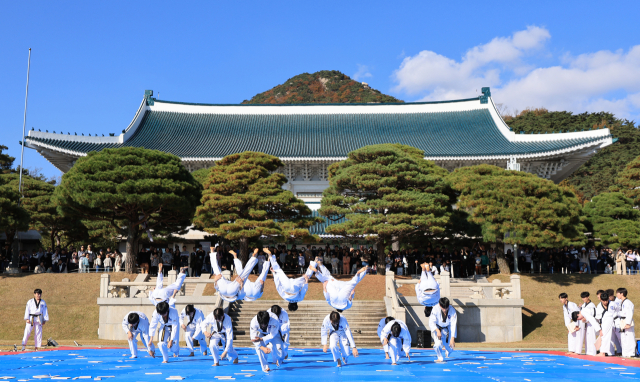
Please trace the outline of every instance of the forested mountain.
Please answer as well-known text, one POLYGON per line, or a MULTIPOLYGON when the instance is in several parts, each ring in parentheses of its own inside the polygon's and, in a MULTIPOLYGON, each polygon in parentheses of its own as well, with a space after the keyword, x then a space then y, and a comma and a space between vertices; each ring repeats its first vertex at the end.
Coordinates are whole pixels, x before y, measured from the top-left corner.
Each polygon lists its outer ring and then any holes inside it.
POLYGON ((339 71, 319 71, 312 74, 304 73, 288 79, 284 84, 278 85, 271 89, 242 102, 244 104, 295 104, 318 103, 397 103, 402 101, 384 94, 360 82, 354 80, 339 71))
POLYGON ((640 131, 632 121, 618 119, 613 114, 605 112, 574 114, 565 111, 557 112, 550 112, 545 109, 524 110, 515 117, 503 117, 508 125, 517 133, 523 131, 528 134, 537 133, 569 132, 596 129, 608 127, 614 137, 618 138, 618 142, 605 148, 599 152, 564 181, 574 187, 587 200, 600 193, 608 190, 614 181, 619 171, 623 170, 628 163, 640 155, 640 131))

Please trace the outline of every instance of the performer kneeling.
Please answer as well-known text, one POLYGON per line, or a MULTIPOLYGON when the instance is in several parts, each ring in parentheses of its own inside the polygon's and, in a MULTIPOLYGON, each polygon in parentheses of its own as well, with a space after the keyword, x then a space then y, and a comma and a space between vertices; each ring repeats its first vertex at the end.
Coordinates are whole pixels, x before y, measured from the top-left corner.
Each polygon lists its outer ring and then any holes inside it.
MULTIPOLYGON (((378 337, 381 338, 381 334, 387 323, 388 323, 395 320, 393 317, 389 316, 390 317, 383 318, 380 320, 377 332, 378 337)), ((383 348, 385 352, 385 359, 389 359, 389 345, 383 342, 383 348)))
POLYGON ((189 357, 194 356, 194 350, 193 345, 194 339, 198 340, 201 352, 205 357, 207 354, 206 340, 202 334, 198 329, 201 323, 205 318, 203 312, 199 309, 195 308, 193 304, 187 304, 180 314, 180 326, 185 332, 185 340, 190 352, 189 357))
POLYGON ((47 306, 44 300, 41 299, 42 293, 42 289, 34 289, 34 298, 29 300, 26 305, 24 317, 26 324, 22 342, 22 351, 24 351, 27 343, 31 334, 32 329, 35 329, 34 339, 36 352, 42 345, 42 330, 45 323, 49 321, 47 306))
POLYGON ((260 311, 252 320, 250 324, 250 336, 251 340, 254 344, 263 371, 268 372, 270 369, 266 360, 265 354, 272 353, 272 362, 279 367, 283 359, 282 344, 282 340, 279 334, 280 323, 266 311, 260 311), (267 348, 267 344, 272 344, 272 349, 267 348))
POLYGON ((226 357, 236 365, 238 362, 238 355, 233 346, 233 331, 231 317, 225 314, 223 308, 216 308, 213 312, 208 315, 205 320, 200 323, 198 331, 204 334, 205 337, 210 339, 209 349, 212 354, 214 362, 214 366, 219 366, 220 359, 224 359, 226 357), (221 357, 219 354, 218 345, 220 341, 225 341, 225 347, 221 357))
POLYGON ((348 361, 349 353, 349 345, 353 350, 354 357, 358 357, 358 352, 350 329, 346 318, 337 312, 333 312, 327 315, 323 321, 321 329, 321 339, 323 347, 323 352, 326 353, 328 348, 330 348, 333 356, 334 362, 337 362, 338 367, 342 367, 342 361, 346 365, 348 361), (327 335, 329 338, 329 344, 327 344, 327 335))
MULTIPOLYGON (((153 314, 150 326, 149 337, 152 339, 159 324, 160 329, 158 329, 159 337, 158 347, 163 357, 163 363, 168 363, 168 354, 170 350, 174 357, 178 357, 179 351, 179 346, 178 342, 179 336, 179 315, 176 309, 170 307, 168 303, 163 301, 156 306, 156 310, 153 314)), ((154 353, 150 351, 149 354, 153 357, 154 353)))
POLYGON ((406 356, 410 361, 411 335, 405 323, 399 320, 395 320, 388 323, 382 331, 380 337, 381 340, 384 345, 388 345, 391 358, 392 365, 396 365, 400 357, 403 350, 406 356))
POLYGON ((145 314, 137 311, 132 311, 125 316, 122 322, 123 329, 127 335, 131 354, 131 358, 137 358, 138 352, 138 336, 140 339, 149 353, 153 356, 155 349, 149 335, 149 321, 145 314))
POLYGON ((457 324, 457 314, 454 308, 450 304, 448 298, 442 297, 439 301, 439 311, 434 312, 430 315, 429 324, 434 342, 434 346, 437 356, 437 362, 443 362, 441 347, 444 345, 446 353, 445 356, 448 357, 452 353, 455 346, 455 338, 457 334, 456 328, 457 324))
POLYGON ((280 324, 279 333, 282 339, 283 343, 283 347, 284 359, 288 359, 288 350, 290 343, 289 339, 290 335, 290 323, 287 311, 282 310, 279 305, 273 305, 267 312, 271 314, 272 318, 278 320, 280 324))

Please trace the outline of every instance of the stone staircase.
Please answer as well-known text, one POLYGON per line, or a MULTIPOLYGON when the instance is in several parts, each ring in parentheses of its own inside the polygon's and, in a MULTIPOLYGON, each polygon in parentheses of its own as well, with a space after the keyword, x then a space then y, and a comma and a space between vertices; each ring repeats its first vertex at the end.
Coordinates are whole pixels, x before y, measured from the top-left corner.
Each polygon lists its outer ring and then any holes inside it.
MULTIPOLYGON (((323 320, 333 309, 323 300, 299 302, 299 309, 295 312, 288 312, 291 325, 290 347, 319 347, 321 343, 320 329, 323 320)), ((380 319, 387 316, 384 301, 356 301, 351 308, 343 312, 349 323, 357 347, 377 347, 382 346, 377 336, 377 329, 380 319)), ((234 331, 234 345, 246 347, 253 346, 249 338, 249 325, 254 316, 261 310, 266 310, 275 304, 286 310, 287 304, 284 300, 260 300, 252 302, 237 301, 229 305, 228 313, 233 321, 234 331)))

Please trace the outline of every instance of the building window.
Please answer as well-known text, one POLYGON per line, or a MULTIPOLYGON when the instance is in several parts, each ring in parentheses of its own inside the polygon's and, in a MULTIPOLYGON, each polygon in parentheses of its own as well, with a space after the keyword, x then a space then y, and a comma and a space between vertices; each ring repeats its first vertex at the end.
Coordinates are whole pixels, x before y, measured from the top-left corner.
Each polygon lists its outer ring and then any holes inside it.
POLYGON ((322 198, 322 192, 297 192, 297 197, 300 198, 322 198))

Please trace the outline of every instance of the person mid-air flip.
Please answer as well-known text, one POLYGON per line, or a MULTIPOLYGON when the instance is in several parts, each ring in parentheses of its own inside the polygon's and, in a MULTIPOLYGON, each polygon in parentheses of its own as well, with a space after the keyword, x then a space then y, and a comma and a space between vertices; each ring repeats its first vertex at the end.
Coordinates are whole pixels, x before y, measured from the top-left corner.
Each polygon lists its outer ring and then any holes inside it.
POLYGON ((304 276, 298 278, 292 279, 289 278, 280 267, 276 260, 275 256, 265 249, 265 253, 270 254, 270 262, 276 288, 281 297, 288 302, 288 310, 291 312, 295 312, 298 308, 298 303, 303 301, 308 289, 308 281, 313 275, 315 270, 314 266, 315 262, 312 261, 304 276))
POLYGON ((421 264, 422 272, 420 282, 415 287, 416 295, 419 303, 425 307, 424 311, 426 318, 430 317, 433 307, 439 304, 440 296, 440 286, 433 276, 430 267, 427 263, 421 264))
POLYGON ((350 281, 338 281, 331 275, 327 268, 319 262, 319 258, 316 258, 316 261, 319 265, 319 271, 316 270, 314 266, 316 264, 311 264, 309 268, 314 271, 316 271, 316 278, 323 283, 323 292, 328 303, 339 312, 349 309, 352 306, 355 293, 355 288, 360 281, 362 281, 368 270, 368 266, 362 267, 350 281))

